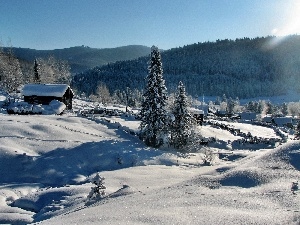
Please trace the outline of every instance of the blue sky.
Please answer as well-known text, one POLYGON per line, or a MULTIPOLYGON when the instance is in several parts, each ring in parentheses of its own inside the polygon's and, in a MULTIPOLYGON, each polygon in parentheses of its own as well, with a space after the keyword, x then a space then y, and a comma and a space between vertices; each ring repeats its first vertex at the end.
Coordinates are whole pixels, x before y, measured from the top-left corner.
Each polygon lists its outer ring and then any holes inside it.
POLYGON ((82 45, 98 48, 108 48, 136 44, 149 46, 156 45, 162 49, 167 49, 205 41, 214 41, 218 39, 233 39, 245 37, 258 37, 270 35, 277 35, 277 36, 300 33, 300 0, 294 0, 0 0, 0 39, 3 46, 10 45, 17 47, 22 47, 38 49, 56 49, 82 45))

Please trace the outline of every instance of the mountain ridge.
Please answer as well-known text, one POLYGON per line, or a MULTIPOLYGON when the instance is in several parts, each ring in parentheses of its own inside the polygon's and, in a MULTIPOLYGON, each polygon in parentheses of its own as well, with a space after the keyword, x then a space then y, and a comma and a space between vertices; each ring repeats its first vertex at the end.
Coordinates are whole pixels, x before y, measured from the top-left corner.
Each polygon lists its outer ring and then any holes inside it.
POLYGON ((145 46, 141 45, 132 45, 122 46, 114 48, 92 48, 87 46, 81 45, 83 46, 77 46, 66 48, 61 49, 45 50, 39 50, 27 48, 17 47, 3 47, 4 51, 12 50, 15 56, 20 59, 25 61, 32 62, 38 57, 45 58, 51 56, 61 60, 67 60, 69 63, 73 74, 81 72, 94 67, 99 66, 118 61, 130 60, 145 56, 150 53, 150 47, 145 46))

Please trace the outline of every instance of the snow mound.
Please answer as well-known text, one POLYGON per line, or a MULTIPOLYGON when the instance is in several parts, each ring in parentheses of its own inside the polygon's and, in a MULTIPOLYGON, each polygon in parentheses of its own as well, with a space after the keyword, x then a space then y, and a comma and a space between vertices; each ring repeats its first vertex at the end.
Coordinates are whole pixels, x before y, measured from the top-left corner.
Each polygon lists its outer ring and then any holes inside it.
POLYGON ((300 179, 300 171, 299 173, 300 165, 300 141, 292 141, 282 145, 274 149, 269 151, 254 153, 250 156, 245 157, 239 160, 238 166, 233 165, 229 166, 218 167, 215 171, 216 173, 207 174, 201 175, 191 181, 192 183, 212 189, 218 189, 224 187, 231 187, 250 188, 268 185, 280 182, 284 183, 288 186, 292 181, 296 181, 300 179))
POLYGON ((34 217, 34 221, 33 222, 47 219, 53 216, 53 215, 57 215, 65 213, 65 208, 70 207, 70 205, 77 201, 82 202, 86 199, 86 193, 89 187, 86 185, 81 185, 79 188, 74 186, 69 186, 54 188, 42 188, 36 191, 17 199, 10 204, 13 208, 17 208, 20 210, 24 210, 27 212, 32 212, 36 213, 34 217))
POLYGON ((49 104, 49 105, 52 109, 52 111, 56 114, 60 114, 66 109, 66 105, 63 103, 57 100, 52 100, 49 104))
POLYGON ((134 192, 130 186, 128 185, 122 185, 124 186, 115 192, 109 195, 109 197, 118 197, 126 195, 133 194, 134 192))
POLYGON ((289 161, 292 166, 299 171, 300 169, 300 150, 298 149, 299 150, 294 150, 289 152, 289 161))
POLYGON ((221 179, 219 181, 222 186, 236 186, 244 188, 249 188, 254 187, 262 183, 263 181, 263 177, 259 174, 252 171, 246 171, 237 171, 231 172, 228 174, 227 174, 221 179))
POLYGON ((46 206, 56 201, 58 201, 64 197, 70 195, 65 191, 53 189, 50 189, 50 191, 46 191, 41 194, 37 195, 37 193, 15 200, 11 205, 11 206, 16 207, 23 209, 27 211, 38 212, 46 206))
POLYGON ((13 213, 9 212, 7 213, 1 213, 0 216, 0 224, 10 224, 19 225, 30 224, 32 222, 32 218, 30 218, 27 214, 19 213, 13 213))
POLYGON ((285 173, 280 175, 287 177, 294 174, 298 174, 300 169, 299 163, 300 161, 300 141, 296 140, 298 141, 291 141, 280 146, 269 152, 268 153, 263 155, 255 161, 253 166, 256 166, 264 169, 265 170, 267 169, 272 170, 277 172, 278 173, 283 170, 284 172, 285 173))
POLYGON ((66 109, 66 105, 63 103, 57 100, 53 100, 48 104, 50 105, 33 105, 26 102, 15 102, 10 104, 7 108, 7 112, 10 114, 19 114, 23 115, 32 114, 41 114, 46 115, 57 114, 61 114, 66 109))

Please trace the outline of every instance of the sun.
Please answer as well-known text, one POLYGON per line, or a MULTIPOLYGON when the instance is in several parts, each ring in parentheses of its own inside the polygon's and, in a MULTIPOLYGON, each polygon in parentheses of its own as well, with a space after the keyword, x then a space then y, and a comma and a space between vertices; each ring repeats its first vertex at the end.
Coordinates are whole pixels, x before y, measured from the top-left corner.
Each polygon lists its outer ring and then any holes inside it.
POLYGON ((293 1, 287 2, 283 15, 279 16, 279 18, 278 19, 282 21, 282 25, 280 27, 276 27, 271 31, 273 35, 280 36, 285 36, 300 33, 300 1, 296 0, 293 1))
POLYGON ((275 28, 274 29, 273 28, 271 32, 272 34, 273 35, 277 35, 278 31, 278 30, 279 29, 275 28))
POLYGON ((289 1, 285 1, 283 5, 281 5, 281 13, 277 15, 276 21, 277 19, 276 27, 275 27, 270 31, 272 36, 273 35, 277 38, 273 38, 264 46, 268 49, 271 49, 275 47, 283 41, 290 35, 300 34, 300 1, 298 0, 293 0, 289 1))

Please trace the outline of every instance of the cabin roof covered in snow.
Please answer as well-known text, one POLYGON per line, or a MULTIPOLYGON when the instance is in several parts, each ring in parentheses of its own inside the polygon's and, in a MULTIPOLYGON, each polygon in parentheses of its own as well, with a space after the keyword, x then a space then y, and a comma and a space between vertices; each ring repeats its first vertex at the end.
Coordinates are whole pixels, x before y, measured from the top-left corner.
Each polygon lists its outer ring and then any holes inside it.
POLYGON ((192 108, 189 108, 190 112, 191 112, 195 114, 204 114, 204 111, 200 109, 194 108, 190 107, 192 108))
POLYGON ((40 96, 47 96, 62 97, 65 93, 69 87, 69 85, 65 84, 25 84, 22 90, 22 95, 25 96, 35 96, 33 95, 40 96))

